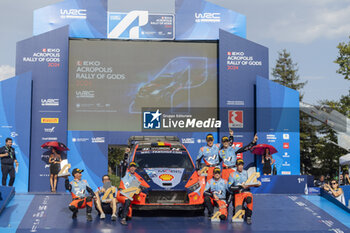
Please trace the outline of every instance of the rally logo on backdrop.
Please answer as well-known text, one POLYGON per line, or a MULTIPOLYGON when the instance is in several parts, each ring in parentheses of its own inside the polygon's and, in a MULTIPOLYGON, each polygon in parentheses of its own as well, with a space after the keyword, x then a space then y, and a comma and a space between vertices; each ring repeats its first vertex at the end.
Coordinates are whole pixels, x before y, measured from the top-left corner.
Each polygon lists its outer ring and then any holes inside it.
POLYGON ((176 24, 176 39, 181 40, 215 40, 219 39, 219 28, 244 38, 246 37, 246 17, 243 15, 238 13, 203 0, 175 0, 176 24))
POLYGON ((165 39, 174 40, 174 14, 158 14, 150 13, 147 11, 132 11, 128 13, 112 12, 108 12, 108 38, 119 39, 165 39))
POLYGON ((64 26, 69 25, 69 34, 71 37, 82 38, 106 38, 107 14, 107 0, 67 0, 41 8, 34 11, 33 20, 33 34, 38 35, 64 26))

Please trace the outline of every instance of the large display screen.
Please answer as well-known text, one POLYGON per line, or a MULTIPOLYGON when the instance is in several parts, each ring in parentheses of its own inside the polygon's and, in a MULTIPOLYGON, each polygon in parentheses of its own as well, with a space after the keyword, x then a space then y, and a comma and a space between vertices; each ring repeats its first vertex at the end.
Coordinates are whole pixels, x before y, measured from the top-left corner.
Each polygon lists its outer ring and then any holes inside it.
POLYGON ((141 107, 152 107, 173 108, 176 113, 176 108, 217 108, 217 43, 211 42, 181 42, 149 41, 83 40, 71 40, 70 42, 69 59, 69 93, 68 130, 91 131, 141 131, 142 127, 141 120, 141 107))

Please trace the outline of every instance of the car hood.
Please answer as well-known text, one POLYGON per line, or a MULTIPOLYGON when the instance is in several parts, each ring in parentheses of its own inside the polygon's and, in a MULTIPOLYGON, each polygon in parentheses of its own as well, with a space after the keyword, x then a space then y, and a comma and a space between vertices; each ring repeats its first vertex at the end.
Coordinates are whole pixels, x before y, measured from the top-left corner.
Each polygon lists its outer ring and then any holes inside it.
POLYGON ((153 182, 160 187, 163 188, 167 189, 172 188, 179 184, 183 175, 185 169, 183 168, 145 168, 144 170, 153 182))

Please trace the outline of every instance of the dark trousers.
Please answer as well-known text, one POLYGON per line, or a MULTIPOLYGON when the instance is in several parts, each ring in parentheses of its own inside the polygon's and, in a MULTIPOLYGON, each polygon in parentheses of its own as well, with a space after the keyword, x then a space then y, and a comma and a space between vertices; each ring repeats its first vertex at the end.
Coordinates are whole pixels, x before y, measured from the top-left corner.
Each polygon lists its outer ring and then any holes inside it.
POLYGON ((214 207, 212 203, 211 198, 209 196, 205 196, 204 203, 205 206, 208 210, 209 215, 212 215, 214 211, 214 207))
POLYGON ((129 210, 129 209, 131 202, 128 198, 127 201, 126 199, 122 210, 121 217, 122 219, 127 217, 129 210))
POLYGON ((2 164, 1 166, 2 176, 2 186, 6 186, 7 176, 10 175, 9 186, 13 186, 13 184, 15 180, 15 167, 12 165, 6 165, 2 164))

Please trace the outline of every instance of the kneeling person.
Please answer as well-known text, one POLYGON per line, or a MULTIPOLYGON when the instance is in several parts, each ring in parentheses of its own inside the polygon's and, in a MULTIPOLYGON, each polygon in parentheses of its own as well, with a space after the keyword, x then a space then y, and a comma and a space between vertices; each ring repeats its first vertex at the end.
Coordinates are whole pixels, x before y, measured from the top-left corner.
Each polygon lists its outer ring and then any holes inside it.
POLYGON ((215 168, 213 172, 214 174, 213 178, 208 181, 207 182, 205 187, 204 196, 205 196, 204 203, 206 207, 208 210, 209 217, 212 217, 214 211, 214 207, 218 207, 220 212, 220 219, 224 221, 227 217, 226 191, 227 191, 228 186, 227 185, 227 181, 221 178, 221 172, 220 168, 215 168))
POLYGON ((73 181, 69 182, 68 177, 66 177, 65 184, 65 188, 69 191, 71 192, 72 197, 73 201, 69 204, 69 208, 73 213, 72 217, 74 220, 77 216, 78 210, 86 207, 87 220, 92 222, 92 214, 91 216, 92 208, 92 200, 95 195, 93 191, 89 186, 86 180, 82 180, 82 175, 81 173, 85 170, 83 170, 76 168, 72 171, 72 176, 75 177, 73 181))
POLYGON ((235 217, 235 214, 244 209, 245 209, 245 216, 247 224, 251 224, 252 222, 251 218, 253 209, 253 196, 251 192, 250 191, 249 186, 245 185, 245 183, 248 179, 248 174, 246 170, 243 170, 244 163, 242 159, 238 159, 236 163, 237 169, 235 172, 230 175, 228 184, 229 186, 229 191, 233 193, 234 195, 234 204, 233 202, 234 210, 235 211, 233 214, 235 217), (243 207, 246 203, 246 208, 243 207))
MULTIPOLYGON (((142 183, 142 178, 135 172, 137 167, 137 165, 134 161, 129 164, 129 171, 127 171, 125 175, 121 180, 118 193, 117 194, 117 198, 118 202, 123 204, 123 206, 121 212, 120 211, 121 222, 122 226, 127 224, 126 220, 128 216, 129 220, 132 216, 132 212, 131 199, 135 198, 135 195, 139 194, 139 192, 134 192, 134 197, 129 197, 125 196, 120 192, 122 192, 127 189, 132 187, 131 185, 136 182, 142 183)), ((137 190, 140 191, 140 189, 137 190)))
POLYGON ((110 178, 107 174, 102 177, 103 186, 98 188, 95 192, 96 197, 95 202, 95 206, 100 215, 100 219, 105 219, 105 214, 111 214, 111 220, 115 222, 117 218, 116 213, 117 207, 116 194, 117 190, 116 187, 112 186, 111 183, 110 178))

